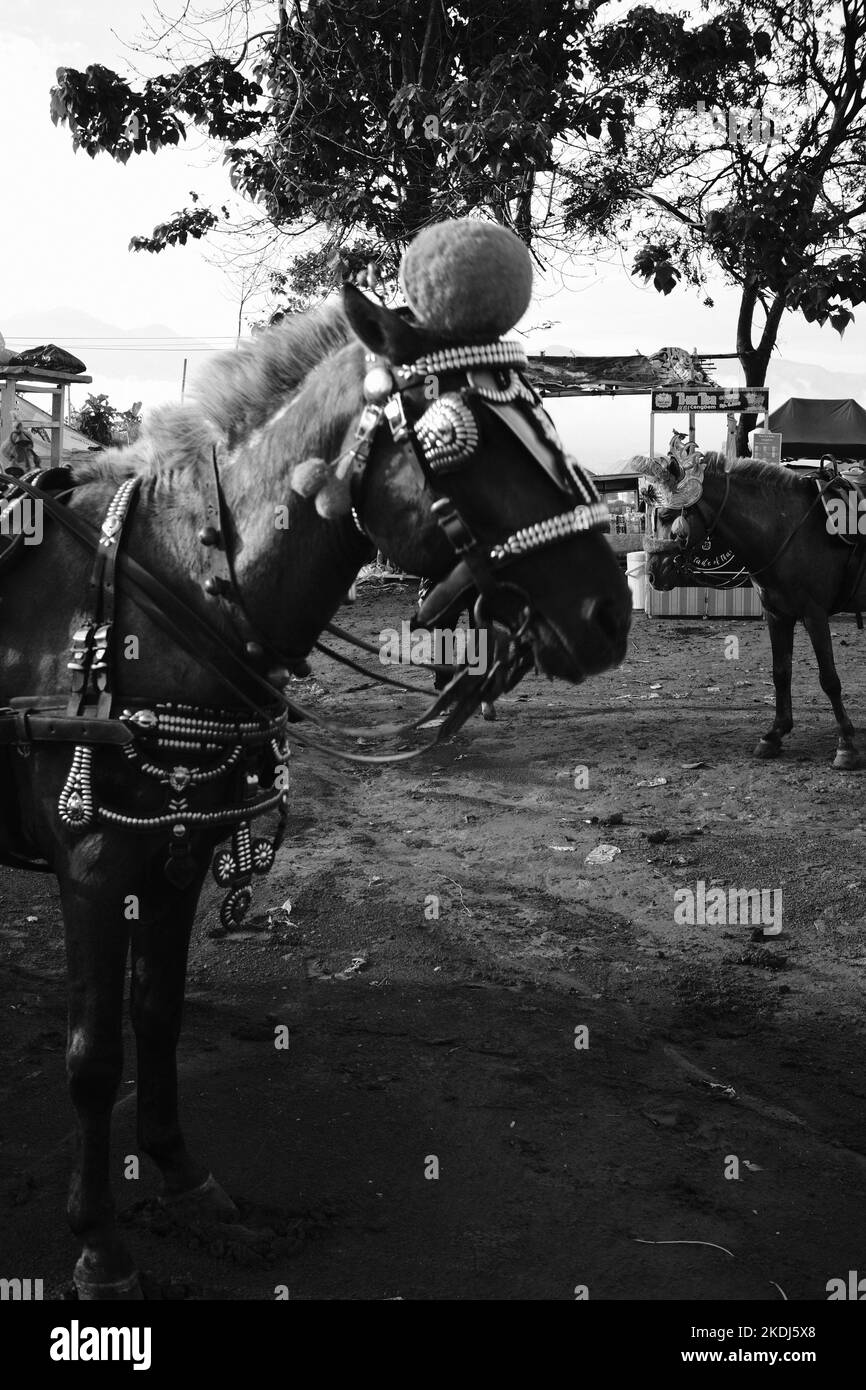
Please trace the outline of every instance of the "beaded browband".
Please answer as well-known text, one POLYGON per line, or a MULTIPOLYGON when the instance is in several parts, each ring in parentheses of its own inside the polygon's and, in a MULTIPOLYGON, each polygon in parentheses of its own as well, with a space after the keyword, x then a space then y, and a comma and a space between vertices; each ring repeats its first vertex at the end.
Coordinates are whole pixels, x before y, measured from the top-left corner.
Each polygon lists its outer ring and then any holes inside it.
POLYGON ((397 378, 402 373, 408 373, 415 377, 464 370, 474 367, 500 367, 513 366, 525 368, 529 363, 524 349, 519 343, 508 341, 497 341, 489 344, 469 345, 442 348, 423 357, 406 367, 397 367, 393 369, 397 378))

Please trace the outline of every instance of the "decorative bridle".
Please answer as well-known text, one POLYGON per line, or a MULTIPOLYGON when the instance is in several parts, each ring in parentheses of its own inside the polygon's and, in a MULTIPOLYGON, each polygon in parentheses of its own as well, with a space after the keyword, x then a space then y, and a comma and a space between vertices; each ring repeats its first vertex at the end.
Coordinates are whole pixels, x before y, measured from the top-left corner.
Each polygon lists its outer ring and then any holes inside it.
POLYGON ((696 498, 687 504, 676 507, 661 505, 657 510, 662 513, 678 510, 679 518, 684 524, 685 534, 680 533, 668 542, 656 540, 653 547, 656 552, 670 555, 672 565, 678 573, 694 578, 700 578, 704 586, 714 588, 730 588, 730 579, 717 584, 706 572, 692 562, 700 549, 710 549, 709 543, 718 526, 727 505, 730 493, 730 470, 725 468, 725 490, 721 503, 715 513, 708 517, 703 496, 703 477, 698 478, 700 490, 696 498), (704 529, 700 539, 692 539, 689 524, 689 513, 695 513, 700 519, 704 529))
MULTIPOLYGON (((543 408, 541 400, 525 379, 526 355, 519 343, 497 342, 492 344, 440 349, 407 366, 395 366, 376 354, 366 353, 365 404, 351 448, 338 465, 352 470, 355 497, 362 493, 365 468, 381 425, 386 422, 395 443, 409 443, 432 491, 443 494, 433 506, 434 516, 451 544, 471 572, 481 597, 494 595, 496 571, 524 555, 574 535, 607 529, 609 513, 589 475, 564 455, 555 428, 543 408), (571 494, 576 504, 567 511, 513 533, 485 552, 448 496, 448 476, 461 471, 477 451, 479 438, 475 408, 487 409, 504 419, 561 490, 571 494), (524 429, 507 420, 503 406, 520 409, 524 429), (431 405, 428 390, 436 382, 437 393, 431 405), (439 381, 451 388, 439 392, 439 381), (491 375, 487 382, 478 369, 491 375)), ((355 524, 364 535, 357 504, 352 507, 355 524)))
MULTIPOLYGON (((490 632, 497 656, 483 679, 460 672, 420 720, 400 731, 404 734, 445 713, 444 729, 450 734, 483 702, 490 702, 514 686, 533 665, 531 638, 533 616, 530 598, 521 587, 500 577, 503 570, 520 558, 572 536, 609 529, 609 512, 589 475, 566 454, 538 395, 525 379, 526 355, 519 343, 499 342, 443 348, 406 365, 395 365, 382 356, 368 351, 363 387, 365 403, 350 446, 333 465, 336 478, 348 480, 353 524, 359 536, 368 540, 362 517, 367 468, 379 434, 387 428, 394 443, 409 445, 431 491, 438 496, 431 509, 456 558, 448 573, 430 589, 413 626, 430 626, 452 610, 457 600, 471 590, 477 592, 473 615, 475 625, 490 632), (510 534, 491 546, 482 546, 449 494, 449 481, 470 463, 480 444, 478 413, 487 410, 503 422, 573 505, 568 510, 510 534)), ((416 686, 368 670, 320 641, 315 646, 329 656, 384 683, 421 693, 416 686)), ((325 630, 372 655, 377 650, 330 623, 325 630)), ((449 669, 428 664, 436 672, 449 669)))
MULTIPOLYGON (((82 833, 107 823, 140 833, 168 832, 167 878, 180 889, 196 877, 190 838, 197 827, 232 827, 231 848, 216 852, 213 875, 227 891, 220 914, 224 929, 238 927, 249 907, 251 875, 268 871, 285 829, 289 740, 355 762, 399 761, 418 756, 458 728, 480 704, 513 687, 532 665, 532 604, 524 588, 501 580, 501 571, 526 555, 570 537, 606 529, 610 515, 588 475, 565 456, 554 427, 519 369, 527 364, 520 345, 502 342, 474 347, 447 348, 402 367, 368 353, 364 404, 350 448, 333 467, 349 481, 359 564, 374 551, 363 522, 366 469, 380 430, 387 427, 395 443, 408 443, 437 499, 432 511, 455 553, 455 564, 428 596, 420 617, 444 611, 469 588, 478 589, 475 622, 494 631, 495 659, 481 678, 462 668, 423 714, 410 724, 384 731, 390 740, 425 732, 425 741, 410 750, 371 754, 334 743, 335 735, 352 741, 369 731, 336 727, 292 700, 282 688, 291 673, 306 673, 305 653, 278 652, 250 619, 234 571, 217 449, 203 479, 203 589, 209 599, 225 603, 245 656, 121 546, 138 495, 139 479, 130 477, 118 487, 99 530, 64 504, 72 480, 64 469, 17 478, 0 473, 0 482, 41 503, 45 512, 93 553, 89 619, 73 634, 68 695, 18 697, 0 715, 0 740, 28 758, 35 743, 73 744, 72 764, 59 799, 58 814, 71 832, 82 833), (480 443, 475 410, 489 410, 505 424, 573 504, 567 511, 509 534, 491 547, 480 544, 449 494, 448 478, 468 464, 480 443), (111 685, 115 646, 114 608, 118 574, 125 578, 141 611, 232 693, 237 707, 220 710, 125 698, 119 710, 111 685), (134 815, 104 804, 93 786, 93 747, 114 745, 143 776, 164 787, 164 807, 152 815, 134 815), (232 779, 235 790, 231 803, 211 810, 192 807, 188 797, 222 779, 232 779), (271 809, 280 813, 275 840, 252 839, 251 820, 271 809), (425 392, 433 381, 447 387, 431 404, 425 392), (327 737, 312 736, 296 727, 303 720, 327 737)), ((378 680, 413 690, 418 688, 377 674, 378 680)))

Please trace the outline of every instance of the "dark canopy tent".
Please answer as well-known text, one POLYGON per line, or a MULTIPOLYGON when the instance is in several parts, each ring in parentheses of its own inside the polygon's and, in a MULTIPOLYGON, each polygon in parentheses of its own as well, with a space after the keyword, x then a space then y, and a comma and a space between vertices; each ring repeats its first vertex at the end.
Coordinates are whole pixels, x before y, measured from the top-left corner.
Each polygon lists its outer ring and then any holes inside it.
POLYGON ((866 459, 866 411, 853 399, 822 400, 809 398, 791 398, 769 415, 769 429, 782 434, 782 453, 785 458, 819 458, 824 453, 829 453, 841 459, 848 458, 866 459))

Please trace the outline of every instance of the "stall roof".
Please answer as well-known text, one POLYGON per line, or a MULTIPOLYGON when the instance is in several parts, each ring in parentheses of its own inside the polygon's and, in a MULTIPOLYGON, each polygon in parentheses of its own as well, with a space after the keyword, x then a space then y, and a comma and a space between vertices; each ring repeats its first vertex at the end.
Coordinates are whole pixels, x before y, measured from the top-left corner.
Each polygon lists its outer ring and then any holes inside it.
POLYGON ((818 458, 825 452, 844 458, 866 458, 866 411, 854 399, 835 399, 791 398, 769 415, 769 429, 782 434, 782 456, 797 458, 818 458))
POLYGON ((529 355, 528 376, 531 383, 542 396, 560 396, 648 394, 665 386, 714 386, 718 384, 709 376, 703 355, 690 353, 678 347, 665 347, 650 355, 636 354, 625 356, 548 356, 544 354, 529 355))

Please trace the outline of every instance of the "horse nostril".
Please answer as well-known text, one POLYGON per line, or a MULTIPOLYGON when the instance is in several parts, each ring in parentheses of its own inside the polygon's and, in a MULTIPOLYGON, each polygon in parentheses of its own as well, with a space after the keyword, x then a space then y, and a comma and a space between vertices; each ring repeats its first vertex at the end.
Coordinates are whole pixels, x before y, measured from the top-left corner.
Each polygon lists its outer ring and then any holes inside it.
MULTIPOLYGON (((613 600, 588 598, 581 603, 579 612, 583 621, 589 625, 595 625, 608 639, 618 640, 623 632, 623 608, 613 600)), ((627 617, 630 617, 631 609, 629 604, 627 617)))

